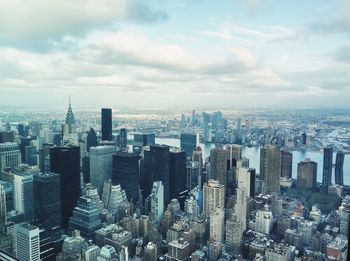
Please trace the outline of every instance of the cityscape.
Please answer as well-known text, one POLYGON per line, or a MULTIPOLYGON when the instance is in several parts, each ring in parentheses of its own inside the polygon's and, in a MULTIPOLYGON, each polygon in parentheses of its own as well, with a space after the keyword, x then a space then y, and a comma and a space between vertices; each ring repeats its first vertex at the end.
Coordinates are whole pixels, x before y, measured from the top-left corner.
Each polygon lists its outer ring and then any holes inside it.
POLYGON ((299 112, 256 110, 242 112, 198 111, 144 114, 132 113, 118 117, 118 113, 110 108, 103 108, 99 111, 79 111, 76 115, 70 97, 65 115, 40 112, 14 113, 4 110, 0 115, 0 197, 1 207, 0 260, 261 260, 347 260, 350 210, 350 149, 350 117, 341 110, 304 110, 302 119, 299 112))
POLYGON ((0 261, 349 261, 350 233, 350 0, 216 0, 0 0, 0 261))

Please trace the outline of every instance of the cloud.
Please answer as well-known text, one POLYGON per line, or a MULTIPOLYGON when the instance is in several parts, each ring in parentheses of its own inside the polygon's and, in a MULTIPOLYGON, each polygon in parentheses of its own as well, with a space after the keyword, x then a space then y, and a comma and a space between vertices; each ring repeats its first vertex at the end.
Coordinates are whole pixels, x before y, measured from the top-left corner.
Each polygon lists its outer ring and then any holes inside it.
POLYGON ((103 0, 99 1, 91 0, 63 0, 57 1, 35 0, 13 0, 9 1, 0 1, 0 45, 16 46, 41 45, 53 39, 58 39, 67 35, 81 35, 91 30, 108 26, 111 27, 115 22, 122 21, 127 21, 141 23, 148 23, 167 19, 167 14, 162 11, 154 9, 143 1, 139 0, 103 0))
POLYGON ((336 51, 334 55, 334 59, 339 62, 346 63, 350 64, 350 45, 345 45, 336 50, 336 51))
POLYGON ((344 17, 340 17, 340 18, 326 20, 314 22, 310 24, 307 28, 310 33, 327 34, 336 34, 340 33, 349 34, 350 32, 350 21, 348 18, 344 17))

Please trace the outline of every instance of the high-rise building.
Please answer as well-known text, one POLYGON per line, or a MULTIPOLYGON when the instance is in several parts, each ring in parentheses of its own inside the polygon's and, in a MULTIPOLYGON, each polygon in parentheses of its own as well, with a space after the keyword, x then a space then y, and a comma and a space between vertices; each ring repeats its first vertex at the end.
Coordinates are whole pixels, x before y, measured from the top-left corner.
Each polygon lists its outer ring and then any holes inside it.
POLYGON ((297 187, 300 189, 314 189, 316 188, 317 168, 317 163, 307 158, 303 161, 299 162, 297 168, 297 187))
POLYGON ((237 217, 238 220, 242 221, 242 229, 245 230, 246 228, 247 210, 247 196, 246 187, 238 187, 236 190, 237 197, 235 207, 235 213, 237 217))
POLYGON ((34 190, 35 212, 38 222, 43 225, 44 229, 50 229, 61 225, 61 189, 60 176, 55 173, 42 173, 34 175, 34 190))
POLYGON ((25 162, 26 164, 25 157, 25 149, 26 147, 31 145, 32 138, 29 136, 27 137, 21 137, 20 142, 20 146, 21 156, 22 162, 25 162))
POLYGON ((146 146, 155 145, 155 133, 134 133, 134 142, 135 142, 137 146, 142 146, 140 147, 146 146))
POLYGON ((5 226, 7 222, 7 216, 6 199, 6 195, 5 188, 1 181, 0 182, 0 235, 1 233, 1 232, 5 226))
POLYGON ((238 187, 245 187, 246 191, 246 196, 249 197, 254 197, 255 193, 254 188, 255 190, 255 169, 240 168, 236 173, 237 173, 237 183, 238 187))
POLYGON ((336 155, 335 170, 335 184, 340 185, 344 185, 344 175, 343 171, 344 161, 345 156, 344 152, 339 151, 336 155))
POLYGON ((62 128, 63 145, 71 144, 74 145, 78 145, 78 136, 76 132, 76 124, 74 115, 72 110, 70 97, 69 100, 69 107, 66 116, 65 123, 62 128))
POLYGON ((272 145, 268 145, 268 146, 260 149, 260 177, 264 182, 264 193, 279 192, 280 190, 280 183, 281 161, 281 155, 280 151, 276 146, 272 145))
POLYGON ((107 146, 98 146, 90 148, 90 181, 91 183, 98 191, 100 195, 102 192, 104 182, 112 178, 113 155, 115 154, 115 147, 106 145, 107 146))
POLYGON ((193 153, 193 152, 197 146, 198 140, 198 135, 195 133, 181 133, 180 140, 180 145, 181 149, 185 151, 186 155, 186 157, 191 157, 193 153))
POLYGON ((323 169, 322 188, 322 192, 326 194, 328 193, 328 188, 331 184, 332 178, 333 157, 333 148, 331 147, 326 147, 328 148, 324 148, 323 163, 323 169))
POLYGON ((40 148, 38 152, 39 156, 39 168, 41 172, 46 172, 50 171, 49 164, 50 150, 52 146, 53 148, 53 144, 48 143, 44 143, 41 148, 40 148))
MULTIPOLYGON (((190 162, 186 162, 186 176, 185 187, 187 191, 191 191, 192 189, 198 185, 201 185, 201 178, 199 175, 199 166, 198 162, 194 161, 188 161, 190 162)), ((169 183, 172 184, 172 183, 173 182, 169 183)), ((175 176, 174 178, 176 178, 175 176)))
POLYGON ((40 248, 39 229, 38 227, 31 225, 27 223, 21 223, 17 225, 16 226, 16 257, 17 257, 19 261, 39 261, 40 259, 40 248))
POLYGON ((182 150, 176 150, 174 149, 169 152, 169 159, 170 181, 170 199, 177 198, 179 198, 180 193, 184 192, 186 189, 186 152, 182 150))
POLYGON ((265 204, 264 209, 256 211, 255 222, 255 226, 254 230, 257 232, 267 234, 269 234, 272 229, 273 223, 273 216, 269 206, 265 204))
POLYGON ((228 169, 232 169, 233 167, 237 167, 237 163, 242 159, 242 150, 240 145, 234 144, 226 144, 224 147, 225 152, 226 150, 227 156, 227 167, 228 169))
POLYGON ((50 152, 50 171, 54 173, 58 173, 60 175, 61 193, 61 219, 63 228, 67 228, 69 218, 72 214, 74 207, 75 207, 80 196, 81 185, 80 170, 80 151, 79 147, 75 146, 63 146, 61 147, 53 147, 50 152))
POLYGON ((10 142, 14 142, 14 132, 12 131, 0 131, 0 143, 10 142))
POLYGON ((290 179, 292 178, 292 170, 293 158, 293 154, 290 152, 286 150, 282 150, 281 153, 281 177, 284 177, 290 179))
POLYGON ((18 144, 14 142, 8 142, 4 143, 0 143, 0 171, 2 171, 6 169, 7 168, 13 169, 18 166, 21 162, 21 153, 19 149, 18 148, 18 144))
POLYGON ((212 142, 212 125, 211 123, 207 123, 205 126, 205 142, 210 143, 212 142))
POLYGON ((26 221, 32 221, 34 218, 34 208, 35 208, 34 204, 33 181, 33 176, 32 174, 22 173, 17 173, 13 175, 14 193, 14 204, 15 210, 19 213, 24 215, 26 221))
POLYGON ((227 153, 224 149, 215 148, 210 151, 210 178, 218 180, 220 184, 226 186, 227 178, 227 153))
POLYGON ((167 205, 170 201, 170 189, 169 184, 170 180, 169 159, 169 146, 165 145, 151 145, 149 150, 145 150, 144 153, 143 167, 144 169, 142 177, 142 188, 144 193, 144 197, 147 197, 151 192, 152 185, 154 181, 162 181, 164 188, 164 204, 167 205))
POLYGON ((152 242, 148 242, 144 249, 144 261, 152 261, 157 260, 157 255, 158 257, 157 250, 157 245, 152 242))
POLYGON ((119 138, 119 144, 118 144, 120 148, 125 149, 127 148, 127 130, 126 128, 122 128, 120 129, 119 138))
POLYGON ((112 139, 112 109, 108 108, 102 108, 101 111, 101 118, 102 140, 111 141, 112 139))
POLYGON ((243 226, 243 222, 237 218, 236 214, 232 214, 231 217, 226 220, 225 235, 225 241, 227 250, 232 251, 236 254, 240 254, 240 247, 242 239, 243 231, 244 231, 243 226))
POLYGON ((115 185, 120 184, 125 191, 129 202, 137 202, 139 198, 139 190, 140 168, 140 156, 135 153, 131 153, 123 151, 118 151, 113 157, 113 166, 112 183, 115 185))
POLYGON ((188 260, 188 258, 190 254, 190 243, 184 240, 185 239, 181 237, 172 241, 168 243, 168 253, 165 255, 166 261, 183 261, 188 260))
POLYGON ((91 147, 96 147, 97 145, 97 136, 93 128, 90 128, 90 129, 87 135, 86 140, 86 148, 87 152, 89 152, 91 147))
POLYGON ((346 204, 344 201, 339 208, 338 211, 340 228, 339 229, 339 233, 345 236, 348 236, 349 234, 349 230, 350 212, 350 204, 346 204))
POLYGON ((37 164, 37 155, 38 155, 37 151, 36 146, 32 145, 25 147, 25 155, 24 162, 29 165, 32 166, 38 165, 37 164))
POLYGON ((224 210, 225 198, 225 186, 220 184, 219 181, 215 180, 209 180, 207 184, 206 182, 203 187, 203 210, 206 217, 209 218, 211 214, 212 213, 219 207, 224 210))
POLYGON ((224 237, 224 209, 220 207, 217 207, 214 212, 211 213, 210 218, 210 239, 215 241, 223 243, 224 237))
POLYGON ((98 207, 95 201, 90 198, 86 196, 81 196, 78 201, 77 205, 78 206, 74 208, 73 213, 69 220, 69 231, 79 230, 83 238, 88 239, 93 239, 96 230, 100 229, 102 226, 102 222, 100 216, 101 211, 98 207))
POLYGON ((163 216, 164 208, 164 189, 163 185, 161 181, 155 181, 154 183, 153 181, 153 186, 151 194, 151 211, 153 214, 155 218, 155 221, 159 224, 163 216))

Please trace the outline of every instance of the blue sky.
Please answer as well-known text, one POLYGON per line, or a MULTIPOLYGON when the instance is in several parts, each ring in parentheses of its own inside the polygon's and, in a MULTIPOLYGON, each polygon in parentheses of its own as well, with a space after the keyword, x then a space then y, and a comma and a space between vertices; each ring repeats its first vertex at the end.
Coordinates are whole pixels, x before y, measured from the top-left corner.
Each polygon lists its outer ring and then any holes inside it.
POLYGON ((167 107, 215 107, 276 106, 349 107, 350 95, 350 5, 348 1, 322 0, 305 1, 231 0, 212 1, 208 0, 74 0, 51 1, 37 0, 0 1, 0 105, 55 105, 66 104, 68 95, 72 94, 73 104, 80 106, 142 107, 146 106, 167 107))

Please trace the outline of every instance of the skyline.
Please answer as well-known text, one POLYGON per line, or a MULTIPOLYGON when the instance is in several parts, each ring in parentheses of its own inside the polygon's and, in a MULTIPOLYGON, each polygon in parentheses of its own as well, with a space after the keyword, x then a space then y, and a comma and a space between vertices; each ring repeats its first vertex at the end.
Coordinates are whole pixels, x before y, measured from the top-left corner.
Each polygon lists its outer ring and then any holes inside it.
POLYGON ((73 107, 168 107, 195 108, 208 106, 213 107, 254 107, 349 107, 350 91, 350 5, 343 1, 296 1, 292 4, 260 0, 225 0, 215 4, 207 0, 189 1, 144 1, 106 0, 97 4, 93 1, 62 1, 48 5, 42 0, 25 5, 18 1, 5 2, 0 4, 0 106, 11 106, 18 104, 30 107, 38 103, 49 106, 66 106, 71 93, 73 107))

